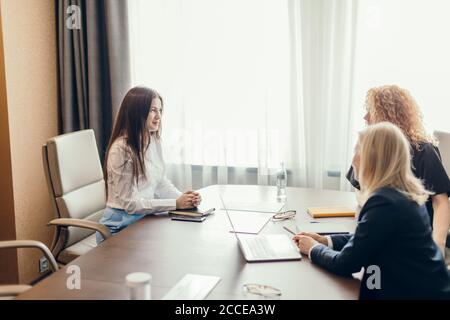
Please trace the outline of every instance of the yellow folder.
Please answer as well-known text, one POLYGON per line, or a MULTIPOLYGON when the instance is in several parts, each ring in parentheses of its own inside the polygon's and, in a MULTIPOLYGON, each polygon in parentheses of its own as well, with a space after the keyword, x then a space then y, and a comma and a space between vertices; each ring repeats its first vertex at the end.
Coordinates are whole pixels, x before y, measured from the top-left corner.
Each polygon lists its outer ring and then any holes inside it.
POLYGON ((338 206, 331 206, 327 207, 311 207, 307 209, 307 211, 313 218, 340 217, 354 217, 356 213, 356 211, 355 210, 348 207, 338 206))

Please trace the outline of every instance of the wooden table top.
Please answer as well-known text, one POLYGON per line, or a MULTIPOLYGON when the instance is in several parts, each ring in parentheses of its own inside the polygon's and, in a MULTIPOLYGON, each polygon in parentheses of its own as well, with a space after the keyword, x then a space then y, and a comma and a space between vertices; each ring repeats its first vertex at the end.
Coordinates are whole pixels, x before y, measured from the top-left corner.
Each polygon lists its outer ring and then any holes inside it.
MULTIPOLYGON (((216 185, 200 189, 203 200, 202 207, 216 207, 216 212, 201 223, 170 220, 168 216, 147 216, 124 230, 37 284, 31 289, 19 296, 18 299, 128 299, 129 293, 125 283, 126 275, 133 272, 149 272, 152 276, 152 299, 160 299, 187 273, 218 276, 222 279, 206 298, 222 300, 256 298, 246 296, 242 289, 245 283, 257 283, 271 285, 281 290, 282 294, 281 299, 358 299, 360 281, 333 275, 313 264, 304 255, 301 261, 252 263, 247 263, 241 253, 234 235, 229 232, 231 228, 225 213, 221 208, 220 194, 226 202, 259 202, 276 201, 276 188, 266 186, 216 185), (71 265, 79 265, 81 272, 81 289, 67 289, 66 282, 69 276, 66 269, 71 265)), ((287 201, 284 209, 298 210, 295 220, 277 221, 269 221, 261 233, 287 233, 282 226, 292 227, 295 222, 299 227, 314 220, 306 212, 306 208, 312 206, 342 205, 354 207, 356 203, 354 193, 348 192, 295 188, 287 188, 287 201)), ((326 218, 325 223, 345 223, 353 231, 356 225, 355 218, 326 218)))

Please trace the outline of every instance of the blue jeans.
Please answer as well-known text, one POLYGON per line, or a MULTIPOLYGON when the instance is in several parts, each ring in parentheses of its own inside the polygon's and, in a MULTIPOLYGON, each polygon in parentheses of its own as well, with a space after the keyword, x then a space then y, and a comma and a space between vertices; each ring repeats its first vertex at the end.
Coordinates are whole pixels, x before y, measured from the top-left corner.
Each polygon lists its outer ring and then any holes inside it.
MULTIPOLYGON (((125 211, 121 209, 106 207, 102 217, 99 222, 107 227, 110 231, 112 235, 114 235, 133 223, 139 220, 145 216, 145 214, 129 214, 125 211)), ((98 232, 96 232, 96 238, 97 244, 100 244, 104 239, 102 235, 98 232)))

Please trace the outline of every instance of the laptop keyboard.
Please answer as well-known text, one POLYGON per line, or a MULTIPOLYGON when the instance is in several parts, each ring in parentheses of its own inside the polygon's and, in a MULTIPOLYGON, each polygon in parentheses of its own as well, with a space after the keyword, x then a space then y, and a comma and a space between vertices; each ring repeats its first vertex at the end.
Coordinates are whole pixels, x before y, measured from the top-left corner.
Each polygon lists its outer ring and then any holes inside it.
POLYGON ((256 237, 254 238, 250 238, 246 239, 248 246, 249 249, 253 257, 258 258, 267 258, 278 257, 277 252, 273 250, 268 239, 265 237, 256 237))

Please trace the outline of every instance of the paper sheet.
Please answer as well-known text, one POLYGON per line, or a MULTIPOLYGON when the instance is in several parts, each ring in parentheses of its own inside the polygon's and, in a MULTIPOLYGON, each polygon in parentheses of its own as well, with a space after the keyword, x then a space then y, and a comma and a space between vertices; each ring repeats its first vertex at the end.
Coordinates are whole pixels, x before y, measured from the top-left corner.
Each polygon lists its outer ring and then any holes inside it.
POLYGON ((161 300, 203 300, 216 285, 220 280, 221 277, 190 274, 186 274, 161 300))
MULTIPOLYGON (((229 203, 225 203, 226 206, 228 210, 239 211, 264 212, 267 213, 272 213, 274 214, 278 212, 283 208, 284 204, 285 203, 277 202, 231 202, 229 203)), ((224 210, 224 208, 221 209, 224 210)))
MULTIPOLYGON (((271 213, 251 212, 247 211, 238 211, 228 210, 229 215, 234 227, 236 233, 258 234, 263 228, 271 218, 274 215, 271 213)), ((234 231, 233 230, 230 224, 230 232, 234 231)))

